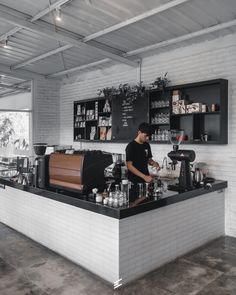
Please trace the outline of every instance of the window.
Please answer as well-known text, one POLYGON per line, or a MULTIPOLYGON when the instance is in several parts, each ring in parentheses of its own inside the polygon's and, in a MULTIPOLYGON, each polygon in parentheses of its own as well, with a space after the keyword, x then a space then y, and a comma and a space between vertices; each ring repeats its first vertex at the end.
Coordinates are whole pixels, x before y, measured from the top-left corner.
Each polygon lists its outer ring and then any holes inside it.
POLYGON ((18 153, 27 155, 29 153, 30 143, 30 113, 21 111, 17 112, 10 112, 0 111, 0 149, 6 149, 9 153, 14 154, 18 154, 18 153))
POLYGON ((0 99, 0 156, 6 156, 8 157, 20 155, 31 156, 31 139, 32 113, 31 109, 32 103, 32 98, 31 93, 20 93, 20 94, 8 96, 0 99))

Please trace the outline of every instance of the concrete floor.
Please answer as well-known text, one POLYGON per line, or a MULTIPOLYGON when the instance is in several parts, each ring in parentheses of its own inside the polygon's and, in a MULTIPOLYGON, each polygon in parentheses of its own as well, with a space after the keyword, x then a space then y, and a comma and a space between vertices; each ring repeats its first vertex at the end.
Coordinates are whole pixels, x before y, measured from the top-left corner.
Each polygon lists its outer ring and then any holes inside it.
POLYGON ((236 238, 222 237, 152 272, 119 290, 113 290, 111 286, 91 273, 13 230, 0 223, 0 295, 107 295, 113 294, 132 295, 169 295, 173 294, 184 295, 232 295, 236 294, 236 238))

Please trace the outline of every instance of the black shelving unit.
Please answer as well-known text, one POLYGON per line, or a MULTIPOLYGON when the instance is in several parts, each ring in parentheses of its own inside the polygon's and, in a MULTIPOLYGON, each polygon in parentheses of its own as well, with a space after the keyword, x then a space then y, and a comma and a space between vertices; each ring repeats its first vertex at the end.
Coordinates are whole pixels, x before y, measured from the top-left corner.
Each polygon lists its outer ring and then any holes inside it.
POLYGON ((153 133, 150 139, 151 143, 167 143, 168 141, 168 131, 170 128, 170 91, 150 90, 152 91, 149 91, 148 99, 149 107, 149 123, 151 124, 153 133))
POLYGON ((98 141, 100 140, 109 141, 111 130, 112 125, 111 116, 111 103, 112 105, 111 99, 101 98, 95 98, 84 101, 74 101, 74 141, 98 141))
POLYGON ((223 79, 216 79, 218 80, 213 80, 176 86, 171 87, 170 90, 179 90, 182 94, 182 98, 186 100, 187 103, 201 103, 206 105, 206 112, 197 112, 181 114, 173 114, 173 110, 171 107, 170 124, 170 129, 183 129, 188 139, 187 141, 182 143, 197 144, 228 144, 228 81, 223 79), (212 108, 217 106, 217 110, 212 111, 212 108))
POLYGON ((109 109, 106 108, 107 98, 96 98, 88 100, 74 102, 74 141, 88 141, 88 140, 108 142, 112 141, 117 142, 126 142, 134 138, 137 131, 137 126, 144 121, 148 121, 151 125, 153 129, 153 134, 150 140, 153 143, 168 144, 167 131, 171 129, 183 129, 187 139, 182 144, 228 144, 228 81, 223 79, 213 80, 167 87, 165 91, 155 90, 155 89, 147 91, 144 97, 139 97, 130 103, 126 97, 119 96, 115 96, 108 99, 109 109), (194 103, 200 103, 206 105, 207 111, 203 112, 184 113, 176 114, 173 112, 172 101, 172 96, 174 90, 179 90, 181 100, 185 100, 187 105, 194 103))

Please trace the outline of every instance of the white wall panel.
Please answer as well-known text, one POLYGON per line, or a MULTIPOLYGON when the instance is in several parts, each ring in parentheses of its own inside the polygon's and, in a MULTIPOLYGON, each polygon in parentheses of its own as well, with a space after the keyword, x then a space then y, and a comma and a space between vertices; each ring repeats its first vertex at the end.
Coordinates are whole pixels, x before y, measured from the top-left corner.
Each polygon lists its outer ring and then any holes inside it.
POLYGON ((20 93, 15 95, 11 95, 4 97, 0 98, 0 109, 4 109, 25 110, 31 110, 32 106, 32 94, 31 92, 29 93, 20 93))
MULTIPOLYGON (((197 155, 197 161, 206 161, 209 165, 209 170, 212 176, 219 179, 228 180, 229 187, 226 191, 226 233, 230 235, 236 236, 236 197, 235 199, 236 177, 236 100, 236 34, 205 42, 165 52, 145 58, 142 62, 142 79, 145 83, 149 83, 153 82, 155 78, 162 75, 168 71, 168 75, 173 85, 200 81, 219 78, 229 79, 229 144, 221 146, 220 145, 200 146, 196 145, 186 146, 186 148, 195 150, 197 155)), ((108 86, 116 86, 122 83, 136 83, 139 79, 139 68, 135 69, 122 65, 118 65, 102 70, 92 71, 88 73, 80 74, 69 79, 65 79, 61 88, 60 121, 61 125, 60 138, 61 144, 73 144, 75 148, 79 148, 100 149, 115 152, 124 152, 126 144, 88 143, 73 143, 73 101, 96 97, 98 89, 108 86)), ((171 145, 158 145, 152 144, 154 158, 160 161, 171 149, 171 145)))
POLYGON ((59 144, 60 117, 60 101, 59 97, 60 83, 58 80, 48 80, 43 79, 39 80, 35 80, 33 83, 33 142, 45 142, 49 144, 59 144))

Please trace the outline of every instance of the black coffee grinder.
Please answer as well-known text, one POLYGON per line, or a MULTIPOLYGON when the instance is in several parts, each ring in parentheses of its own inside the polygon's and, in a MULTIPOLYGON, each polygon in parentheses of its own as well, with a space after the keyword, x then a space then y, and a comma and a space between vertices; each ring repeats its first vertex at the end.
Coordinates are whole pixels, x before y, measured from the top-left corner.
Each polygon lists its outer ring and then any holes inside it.
POLYGON ((33 145, 35 154, 37 155, 34 162, 34 186, 43 189, 49 186, 49 155, 45 155, 47 144, 45 143, 36 143, 34 144, 33 145))
POLYGON ((195 152, 192 150, 179 150, 179 146, 183 139, 184 134, 183 130, 170 130, 169 135, 170 140, 173 145, 173 151, 172 151, 168 153, 168 157, 172 160, 174 168, 178 161, 182 162, 181 163, 179 179, 179 183, 175 185, 170 185, 169 188, 170 190, 181 191, 181 192, 191 190, 194 188, 192 182, 190 163, 194 161, 195 159, 195 152))

